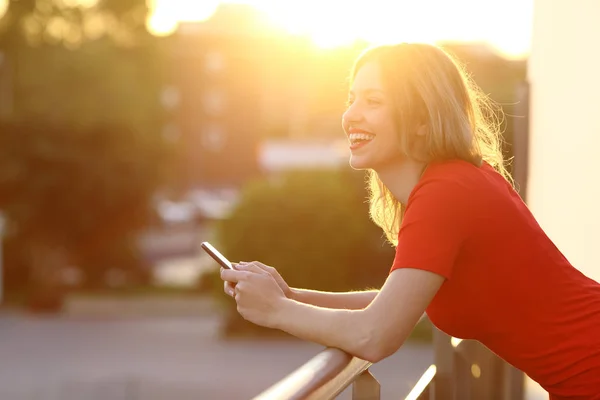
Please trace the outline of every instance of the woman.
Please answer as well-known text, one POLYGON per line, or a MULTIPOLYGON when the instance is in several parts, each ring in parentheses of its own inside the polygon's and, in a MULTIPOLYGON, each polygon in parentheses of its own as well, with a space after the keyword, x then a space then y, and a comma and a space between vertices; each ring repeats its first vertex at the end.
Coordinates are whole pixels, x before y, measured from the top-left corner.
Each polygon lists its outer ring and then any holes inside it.
POLYGON ((497 126, 485 120, 489 109, 485 99, 453 60, 443 51, 433 46, 418 44, 401 44, 370 49, 357 60, 353 73, 348 107, 343 116, 343 127, 350 143, 352 168, 368 170, 370 174, 371 215, 397 249, 390 273, 381 290, 351 293, 327 293, 289 288, 276 270, 258 262, 240 263, 235 270, 221 271, 226 293, 234 297, 241 315, 253 323, 282 330, 303 339, 338 348, 368 361, 377 362, 398 351, 424 312, 439 329, 455 337, 477 340, 538 382, 556 399, 600 399, 600 284, 586 277, 569 263, 542 230, 514 189, 503 163, 497 126))

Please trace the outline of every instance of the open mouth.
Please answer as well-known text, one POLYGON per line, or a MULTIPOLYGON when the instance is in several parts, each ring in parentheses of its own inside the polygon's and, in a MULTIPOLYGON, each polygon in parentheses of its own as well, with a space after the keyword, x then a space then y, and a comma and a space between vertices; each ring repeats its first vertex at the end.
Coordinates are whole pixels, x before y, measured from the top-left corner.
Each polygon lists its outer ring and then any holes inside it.
POLYGON ((351 146, 353 147, 357 146, 361 146, 367 143, 368 143, 374 139, 375 135, 368 133, 352 133, 348 136, 351 146))

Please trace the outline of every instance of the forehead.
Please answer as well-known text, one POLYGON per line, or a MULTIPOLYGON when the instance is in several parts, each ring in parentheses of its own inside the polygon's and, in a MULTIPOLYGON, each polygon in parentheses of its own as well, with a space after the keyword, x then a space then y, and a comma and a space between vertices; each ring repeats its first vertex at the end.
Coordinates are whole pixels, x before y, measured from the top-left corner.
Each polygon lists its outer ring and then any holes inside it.
POLYGON ((384 89, 381 73, 379 66, 376 62, 372 61, 366 63, 357 70, 351 86, 350 92, 354 94, 369 91, 383 91, 384 89))

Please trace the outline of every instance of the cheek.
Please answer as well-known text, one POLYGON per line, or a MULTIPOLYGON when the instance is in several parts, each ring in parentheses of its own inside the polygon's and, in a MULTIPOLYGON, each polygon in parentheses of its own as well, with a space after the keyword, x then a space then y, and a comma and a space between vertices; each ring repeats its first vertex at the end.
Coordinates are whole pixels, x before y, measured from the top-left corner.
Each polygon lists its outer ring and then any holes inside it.
POLYGON ((400 137, 399 137, 397 129, 393 123, 387 123, 380 126, 380 131, 378 135, 379 140, 378 147, 379 151, 384 152, 387 156, 392 155, 397 155, 402 153, 401 148, 402 146, 400 137))
POLYGON ((385 107, 380 109, 373 111, 370 117, 371 121, 387 133, 393 131, 395 126, 394 118, 392 113, 385 107))
POLYGON ((386 143, 390 143, 395 141, 399 141, 396 125, 391 121, 387 118, 383 118, 378 120, 377 126, 378 130, 377 134, 382 136, 386 143))

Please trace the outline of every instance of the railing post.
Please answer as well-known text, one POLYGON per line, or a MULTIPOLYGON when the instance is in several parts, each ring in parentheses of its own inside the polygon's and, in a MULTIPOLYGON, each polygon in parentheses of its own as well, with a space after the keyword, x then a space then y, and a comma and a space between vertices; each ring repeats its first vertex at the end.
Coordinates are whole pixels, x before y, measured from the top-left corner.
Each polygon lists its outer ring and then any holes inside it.
POLYGON ((524 389, 525 383, 524 381, 525 377, 523 372, 517 369, 508 363, 504 363, 504 395, 503 400, 523 400, 525 397, 524 389))
POLYGON ((457 399, 464 400, 475 400, 479 399, 494 400, 504 400, 504 362, 479 342, 469 340, 461 342, 457 348, 455 361, 456 391, 457 399))
POLYGON ((376 378, 372 375, 367 368, 353 383, 352 388, 352 400, 380 400, 380 385, 376 378))
POLYGON ((454 361, 454 349, 451 343, 451 337, 438 329, 434 327, 433 338, 435 357, 436 374, 434 379, 435 385, 434 396, 434 400, 452 400, 454 397, 454 390, 455 390, 453 377, 454 361))

